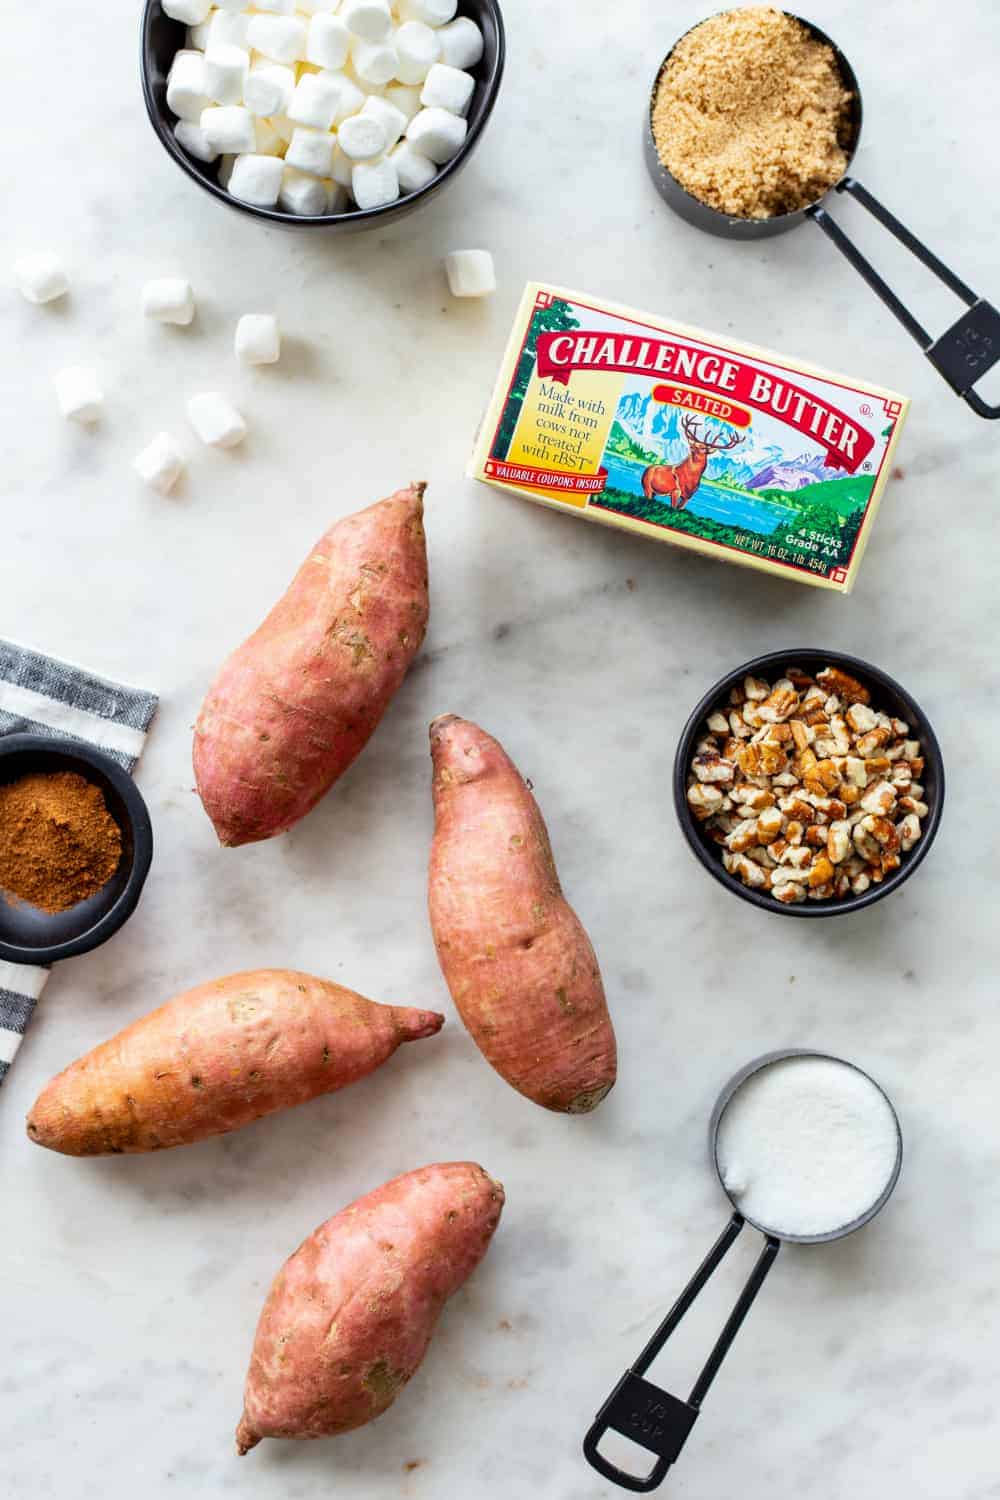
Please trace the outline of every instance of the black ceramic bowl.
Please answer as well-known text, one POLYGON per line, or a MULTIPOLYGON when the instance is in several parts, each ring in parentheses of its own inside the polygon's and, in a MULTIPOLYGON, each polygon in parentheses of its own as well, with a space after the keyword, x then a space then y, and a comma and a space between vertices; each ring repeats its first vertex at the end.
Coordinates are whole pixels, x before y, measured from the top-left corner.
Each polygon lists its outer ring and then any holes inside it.
POLYGON ((674 766, 674 803, 682 831, 697 859, 725 889, 763 910, 799 918, 819 918, 844 914, 868 907, 896 890, 912 875, 926 857, 939 829, 945 794, 945 774, 940 748, 931 724, 921 707, 900 684, 872 664, 834 650, 790 649, 764 655, 743 664, 715 684, 694 709, 680 739, 674 766), (829 666, 838 667, 858 679, 872 694, 872 707, 908 722, 922 745, 925 767, 922 782, 929 811, 922 823, 922 838, 910 852, 902 855, 900 868, 861 895, 792 904, 781 903, 769 894, 752 889, 724 870, 720 850, 691 813, 686 794, 689 772, 697 741, 706 734, 705 721, 711 712, 727 703, 729 691, 749 674, 771 680, 784 674, 785 668, 798 667, 811 674, 829 666))
POLYGON ((474 152, 495 106, 505 65, 505 31, 498 0, 460 0, 457 13, 474 19, 482 31, 485 45, 483 58, 473 71, 477 84, 468 115, 468 136, 459 152, 426 187, 379 208, 336 215, 304 217, 242 203, 217 183, 217 164, 206 165, 189 156, 176 142, 173 131, 176 120, 166 104, 167 79, 174 54, 185 45, 186 26, 165 16, 159 0, 147 0, 142 27, 141 69, 144 98, 151 123, 166 151, 194 182, 226 206, 259 220, 291 228, 349 232, 384 226, 424 205, 453 180, 474 152))
POLYGON ((32 965, 44 965, 95 949, 115 934, 130 917, 138 902, 151 863, 153 848, 152 830, 147 808, 131 777, 118 764, 103 753, 80 742, 37 735, 0 736, 0 783, 8 783, 34 772, 73 771, 101 788, 109 812, 121 830, 123 850, 117 871, 103 890, 63 913, 49 914, 0 894, 0 960, 32 965))

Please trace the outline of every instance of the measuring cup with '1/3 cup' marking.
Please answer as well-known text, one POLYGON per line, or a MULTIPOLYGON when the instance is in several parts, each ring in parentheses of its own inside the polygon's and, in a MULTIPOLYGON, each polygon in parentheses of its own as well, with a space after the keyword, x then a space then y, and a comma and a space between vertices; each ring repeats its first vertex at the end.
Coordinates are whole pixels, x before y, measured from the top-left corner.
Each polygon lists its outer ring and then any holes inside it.
POLYGON ((659 159, 651 117, 662 76, 670 62, 677 43, 657 70, 644 131, 645 158, 655 186, 667 205, 693 225, 719 237, 741 240, 758 240, 778 235, 810 219, 818 225, 913 337, 945 380, 979 417, 1000 419, 1000 404, 989 406, 974 390, 976 383, 1000 361, 1000 311, 975 293, 848 172, 861 138, 862 102, 856 74, 844 54, 820 28, 809 21, 785 12, 831 49, 853 103, 841 145, 847 158, 848 171, 833 190, 848 193, 966 305, 966 312, 938 338, 933 338, 881 277, 823 205, 823 199, 792 212, 761 219, 734 218, 702 202, 687 191, 659 159))
POLYGON ((709 1132, 710 1159, 734 1211, 727 1226, 645 1348, 623 1376, 599 1412, 583 1443, 587 1461, 608 1480, 637 1493, 656 1489, 680 1454, 726 1355, 774 1263, 782 1243, 819 1244, 839 1240, 868 1224, 884 1207, 897 1184, 902 1162, 902 1137, 896 1113, 884 1091, 866 1072, 845 1060, 809 1049, 789 1049, 764 1055, 741 1069, 722 1090, 712 1114, 709 1132), (895 1142, 895 1158, 880 1190, 868 1206, 848 1222, 820 1233, 790 1233, 752 1218, 741 1210, 735 1189, 726 1186, 720 1154, 720 1131, 727 1109, 746 1084, 774 1066, 794 1060, 816 1061, 843 1067, 870 1085, 887 1110, 887 1140, 895 1142), (765 1243, 756 1264, 687 1399, 675 1397, 645 1379, 646 1373, 747 1224, 765 1236, 765 1243), (600 1454, 600 1443, 611 1430, 656 1456, 653 1468, 643 1475, 629 1474, 600 1454))

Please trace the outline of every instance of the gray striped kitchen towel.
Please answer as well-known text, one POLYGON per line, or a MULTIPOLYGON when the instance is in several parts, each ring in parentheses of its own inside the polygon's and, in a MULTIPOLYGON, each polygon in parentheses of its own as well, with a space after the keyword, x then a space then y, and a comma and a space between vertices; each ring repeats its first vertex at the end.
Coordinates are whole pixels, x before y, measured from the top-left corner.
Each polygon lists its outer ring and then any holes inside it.
MULTIPOLYGON (((0 638, 0 734, 41 733, 62 738, 80 740, 97 747, 130 773, 139 759, 159 700, 151 693, 104 680, 76 666, 40 654, 0 638)), ((0 961, 0 1086, 10 1067, 50 973, 45 968, 16 965, 0 961)))

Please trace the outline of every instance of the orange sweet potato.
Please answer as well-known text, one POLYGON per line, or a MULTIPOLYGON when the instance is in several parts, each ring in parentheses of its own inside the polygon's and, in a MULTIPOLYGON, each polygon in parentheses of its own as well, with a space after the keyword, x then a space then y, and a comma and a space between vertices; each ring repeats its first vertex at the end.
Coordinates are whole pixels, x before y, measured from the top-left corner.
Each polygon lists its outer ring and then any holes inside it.
POLYGON ((194 734, 194 769, 199 795, 223 845, 233 847, 267 839, 287 831, 313 808, 362 751, 381 720, 424 639, 429 612, 426 544, 422 520, 424 485, 412 486, 339 522, 317 543, 286 593, 259 628, 227 661, 205 700, 194 734))
POLYGON ((232 975, 184 993, 132 1025, 67 1068, 45 1087, 28 1116, 27 1131, 34 1142, 67 1155, 80 1156, 147 1152, 190 1143, 240 1128, 262 1117, 343 1088, 377 1069, 404 1043, 437 1034, 445 1018, 434 1012, 379 1005, 334 983, 293 971, 264 970, 232 975))
POLYGON ((430 726, 436 827, 430 863, 428 904, 441 968, 461 1017, 488 1061, 512 1087, 545 1108, 570 1113, 590 1112, 608 1094, 616 1079, 616 1045, 596 955, 581 923, 563 896, 545 823, 532 793, 499 743, 472 722, 446 715, 430 726))
POLYGON ((271 1288, 258 1325, 245 1392, 244 1414, 237 1430, 237 1450, 243 1455, 265 1438, 314 1439, 351 1431, 382 1415, 421 1364, 446 1301, 464 1284, 486 1253, 505 1203, 503 1188, 474 1163, 452 1163, 429 1166, 402 1176, 349 1206, 316 1230, 284 1265, 271 1288))

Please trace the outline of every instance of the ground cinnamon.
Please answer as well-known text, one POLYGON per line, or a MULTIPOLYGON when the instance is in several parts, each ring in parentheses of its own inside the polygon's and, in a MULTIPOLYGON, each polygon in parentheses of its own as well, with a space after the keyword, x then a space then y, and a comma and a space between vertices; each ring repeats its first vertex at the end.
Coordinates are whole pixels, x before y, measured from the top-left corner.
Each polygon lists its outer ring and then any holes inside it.
POLYGON ((100 891, 116 872, 122 853, 121 830, 108 811, 101 789, 73 771, 37 772, 0 786, 0 890, 50 913, 62 912, 100 891))

